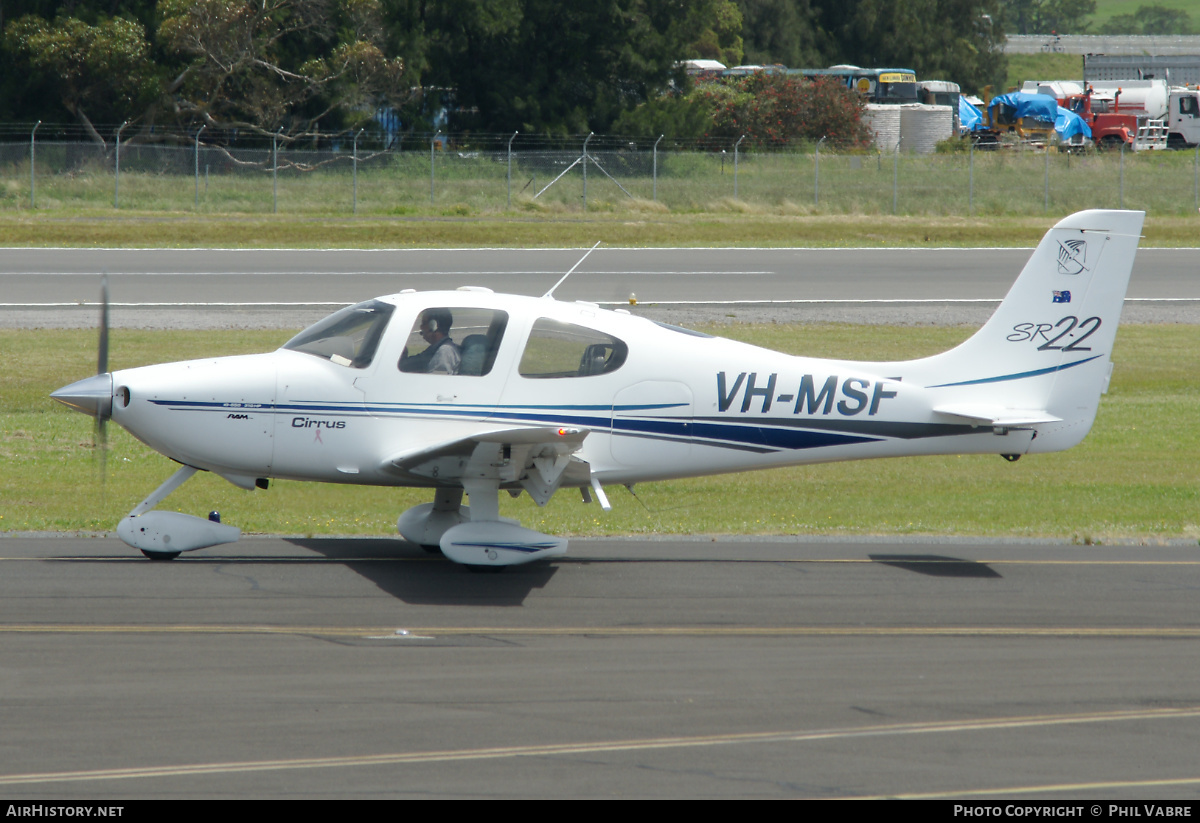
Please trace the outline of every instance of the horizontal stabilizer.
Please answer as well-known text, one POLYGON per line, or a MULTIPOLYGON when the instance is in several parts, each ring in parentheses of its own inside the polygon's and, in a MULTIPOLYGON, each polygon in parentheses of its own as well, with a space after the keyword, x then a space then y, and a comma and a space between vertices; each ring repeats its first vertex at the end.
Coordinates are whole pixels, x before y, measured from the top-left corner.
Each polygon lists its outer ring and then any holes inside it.
POLYGON ((1062 418, 1050 414, 1043 410, 1014 409, 975 404, 947 404, 934 407, 933 412, 967 422, 972 425, 980 425, 1010 427, 1060 422, 1062 418))

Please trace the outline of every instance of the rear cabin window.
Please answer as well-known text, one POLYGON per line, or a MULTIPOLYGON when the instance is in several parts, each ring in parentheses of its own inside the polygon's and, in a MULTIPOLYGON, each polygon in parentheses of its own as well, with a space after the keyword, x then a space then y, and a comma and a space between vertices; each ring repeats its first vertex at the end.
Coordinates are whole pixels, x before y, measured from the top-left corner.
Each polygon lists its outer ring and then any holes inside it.
POLYGON ((401 372, 451 375, 480 376, 488 374, 493 366, 502 340, 508 317, 506 312, 481 308, 435 307, 420 312, 411 330, 398 366, 401 372))
POLYGON ((529 378, 542 379, 593 376, 613 372, 625 362, 629 350, 623 341, 593 329, 540 317, 535 323, 528 339, 519 366, 519 375, 529 378))

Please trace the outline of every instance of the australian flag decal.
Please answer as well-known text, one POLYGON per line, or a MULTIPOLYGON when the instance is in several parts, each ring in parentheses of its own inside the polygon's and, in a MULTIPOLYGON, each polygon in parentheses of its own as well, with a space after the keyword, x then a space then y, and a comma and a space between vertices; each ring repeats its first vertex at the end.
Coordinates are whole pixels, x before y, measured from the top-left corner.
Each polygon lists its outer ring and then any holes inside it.
POLYGON ((1068 290, 1053 290, 1053 294, 1052 303, 1071 303, 1071 292, 1068 290))

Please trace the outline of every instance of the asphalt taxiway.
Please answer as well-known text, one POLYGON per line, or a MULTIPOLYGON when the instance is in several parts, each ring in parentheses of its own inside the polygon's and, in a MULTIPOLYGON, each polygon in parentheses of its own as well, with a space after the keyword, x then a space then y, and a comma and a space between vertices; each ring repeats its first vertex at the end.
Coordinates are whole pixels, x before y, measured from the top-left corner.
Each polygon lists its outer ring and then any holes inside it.
POLYGON ((7 798, 370 797, 813 797, 1188 798, 1200 787, 1200 687, 1195 676, 1200 633, 1200 553, 1195 545, 1105 547, 972 541, 806 541, 793 539, 573 540, 568 557, 494 574, 473 574, 398 540, 253 538, 165 563, 148 562, 114 539, 8 538, 0 542, 0 794, 7 798))

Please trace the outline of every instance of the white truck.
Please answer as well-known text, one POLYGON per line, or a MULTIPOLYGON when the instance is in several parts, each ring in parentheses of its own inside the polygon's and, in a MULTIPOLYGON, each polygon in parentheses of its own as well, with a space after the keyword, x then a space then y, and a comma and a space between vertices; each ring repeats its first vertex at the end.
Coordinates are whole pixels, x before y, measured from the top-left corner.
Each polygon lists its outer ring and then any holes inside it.
POLYGON ((1147 80, 1107 80, 1090 82, 1089 86, 1096 92, 1106 96, 1115 95, 1115 112, 1128 113, 1154 120, 1163 120, 1167 131, 1167 144, 1169 148, 1190 148, 1200 144, 1200 88, 1193 86, 1179 86, 1169 87, 1165 79, 1158 78, 1147 80))

